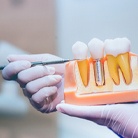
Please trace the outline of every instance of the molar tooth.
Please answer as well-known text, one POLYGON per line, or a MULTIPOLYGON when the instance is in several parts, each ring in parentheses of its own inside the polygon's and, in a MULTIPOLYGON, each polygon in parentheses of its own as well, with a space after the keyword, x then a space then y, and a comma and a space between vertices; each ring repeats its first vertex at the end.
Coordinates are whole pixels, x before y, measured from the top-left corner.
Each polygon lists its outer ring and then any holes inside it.
POLYGON ((117 38, 113 40, 110 39, 106 40, 105 41, 105 51, 107 55, 107 61, 109 72, 111 77, 117 86, 118 85, 120 84, 120 80, 119 73, 118 69, 120 69, 122 73, 126 84, 130 84, 132 80, 132 74, 130 64, 130 59, 129 55, 130 49, 130 45, 131 45, 129 40, 126 38, 117 38))
POLYGON ((102 64, 101 60, 104 56, 104 45, 103 41, 100 40, 96 38, 93 38, 88 44, 89 50, 91 54, 91 57, 95 60, 94 63, 93 68, 94 66, 95 81, 98 86, 100 86, 104 84, 104 73, 103 62, 102 64))
POLYGON ((82 59, 77 61, 80 74, 80 75, 82 79, 83 84, 86 86, 88 85, 89 73, 89 66, 87 58, 88 50, 88 48, 86 44, 82 42, 79 41, 75 43, 72 47, 72 51, 75 59, 82 59))

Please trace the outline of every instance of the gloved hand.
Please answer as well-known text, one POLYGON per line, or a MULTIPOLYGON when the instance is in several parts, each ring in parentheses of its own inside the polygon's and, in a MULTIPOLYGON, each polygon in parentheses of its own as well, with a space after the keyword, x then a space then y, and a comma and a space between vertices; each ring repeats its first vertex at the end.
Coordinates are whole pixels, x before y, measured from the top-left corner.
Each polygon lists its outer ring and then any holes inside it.
POLYGON ((120 136, 124 137, 125 138, 138 138, 138 103, 117 104, 108 105, 92 106, 81 106, 71 105, 63 103, 59 104, 56 107, 58 111, 68 115, 70 116, 77 117, 89 120, 94 122, 100 125, 106 126, 112 130, 114 132, 120 136))
POLYGON ((48 113, 56 110, 56 105, 62 101, 63 99, 63 92, 64 72, 64 64, 60 64, 51 66, 37 66, 31 67, 31 62, 40 61, 42 61, 59 60, 60 58, 53 55, 47 54, 40 54, 36 55, 12 55, 8 57, 9 64, 3 69, 2 74, 4 79, 9 80, 13 80, 17 81, 22 88, 25 96, 27 96, 33 106, 38 110, 45 113, 48 113))

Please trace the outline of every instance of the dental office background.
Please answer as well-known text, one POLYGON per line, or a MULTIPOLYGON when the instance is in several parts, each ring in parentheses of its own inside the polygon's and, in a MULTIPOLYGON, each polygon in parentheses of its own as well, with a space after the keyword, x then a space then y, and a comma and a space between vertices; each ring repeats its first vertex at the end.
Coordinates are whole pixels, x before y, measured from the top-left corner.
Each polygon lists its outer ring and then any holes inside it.
MULTIPOLYGON (((71 49, 73 44, 77 41, 81 41, 87 44, 94 36, 104 41, 106 39, 113 39, 119 37, 126 37, 132 42, 131 51, 138 54, 138 38, 137 40, 138 32, 138 1, 136 0, 80 0, 38 0, 30 0, 28 6, 31 3, 38 3, 35 5, 44 5, 38 11, 36 7, 34 11, 30 7, 27 16, 33 17, 30 21, 28 27, 28 22, 23 26, 27 26, 28 34, 23 33, 15 37, 18 37, 17 41, 12 42, 12 34, 10 39, 4 39, 3 35, 10 33, 10 31, 2 31, 5 33, 1 33, 1 28, 0 30, 0 39, 3 38, 0 44, 0 52, 6 50, 10 48, 16 53, 40 53, 44 51, 54 54, 64 58, 73 58, 71 49), (28 36, 28 40, 21 44, 20 43, 25 36, 25 35, 29 34, 29 29, 35 37, 28 36), (47 18, 44 19, 45 14, 48 14, 47 18), (37 27, 38 29, 36 34, 34 31, 37 27), (38 18, 34 18, 38 13, 38 18), (30 14, 31 10, 35 13, 30 14), (44 29, 39 27, 44 26, 44 29), (28 47, 23 46, 28 44, 28 47), (38 24, 36 23, 40 23, 38 28, 38 24), (48 25, 50 27, 45 28, 48 25), (44 32, 50 32, 47 34, 44 32), (5 50, 1 50, 2 47, 5 50), (52 25, 51 30, 50 25, 52 25), (30 42, 29 44, 26 42, 30 42)), ((3 109, 4 107, 0 106, 0 114, 2 110, 7 117, 8 115, 8 119, 4 117, 0 117, 0 121, 3 121, 0 124, 0 136, 3 132, 3 136, 6 138, 20 138, 31 137, 35 138, 39 137, 62 138, 98 138, 108 138, 110 137, 115 138, 119 137, 105 127, 100 126, 88 121, 63 115, 57 113, 53 113, 49 115, 39 113, 31 108, 29 104, 25 104, 29 103, 22 95, 18 96, 19 95, 16 84, 8 84, 4 82, 4 88, 3 92, 0 92, 0 96, 1 100, 4 97, 5 99, 0 101, 5 106, 5 110, 3 109), (14 116, 21 116, 17 118, 10 117, 12 111, 10 112, 7 104, 3 102, 8 103, 9 99, 8 100, 9 96, 8 92, 12 90, 14 94, 14 103, 12 100, 13 106, 17 101, 23 110, 19 107, 16 111, 20 111, 14 116), (8 127, 18 121, 20 120, 20 126, 14 128, 8 127), (8 87, 13 87, 13 89, 8 89, 6 85, 11 85, 8 87), (25 127, 27 128, 22 131, 20 130, 25 127), (35 120, 31 120, 34 116, 35 120), (36 125, 32 123, 37 122, 36 125), (16 128, 19 134, 17 134, 16 128), (26 123, 22 123, 26 121, 27 119, 26 123), (4 96, 2 97, 2 93, 4 96), (8 120, 9 122, 5 121, 8 120), (52 135, 48 134, 51 133, 52 135)), ((17 6, 21 9, 20 3, 27 2, 26 0, 10 0, 17 6)), ((3 18, 0 18, 0 27, 1 27, 1 23, 3 18)), ((6 10, 5 12, 6 16, 8 12, 6 10)), ((18 31, 23 32, 23 29, 18 31)), ((21 22, 24 20, 20 18, 21 22)), ((0 0, 0 4, 3 2, 0 0)))

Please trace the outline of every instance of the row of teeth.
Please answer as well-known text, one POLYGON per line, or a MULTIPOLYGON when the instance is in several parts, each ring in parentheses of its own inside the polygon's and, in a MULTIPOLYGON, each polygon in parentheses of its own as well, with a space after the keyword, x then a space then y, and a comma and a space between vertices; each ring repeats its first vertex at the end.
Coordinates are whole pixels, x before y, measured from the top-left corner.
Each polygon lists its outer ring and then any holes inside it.
POLYGON ((74 44, 72 48, 72 51, 75 59, 86 59, 88 54, 88 49, 89 48, 90 53, 93 59, 100 59, 104 57, 104 50, 107 55, 112 55, 116 57, 118 55, 123 53, 130 52, 130 47, 131 43, 130 42, 127 38, 123 38, 109 39, 105 40, 104 42, 99 39, 95 38, 94 38, 88 43, 88 47, 87 46, 85 43, 79 41, 74 44))
POLYGON ((132 79, 130 63, 129 55, 131 42, 126 38, 122 38, 110 39, 105 40, 104 42, 96 38, 94 38, 88 43, 88 47, 85 43, 79 41, 74 44, 72 48, 72 51, 75 59, 87 59, 88 53, 88 48, 90 52, 92 58, 96 60, 102 59, 104 56, 104 51, 107 57, 107 60, 108 68, 110 75, 116 85, 119 85, 120 83, 120 81, 118 69, 120 69, 122 73, 126 84, 130 84, 132 79))

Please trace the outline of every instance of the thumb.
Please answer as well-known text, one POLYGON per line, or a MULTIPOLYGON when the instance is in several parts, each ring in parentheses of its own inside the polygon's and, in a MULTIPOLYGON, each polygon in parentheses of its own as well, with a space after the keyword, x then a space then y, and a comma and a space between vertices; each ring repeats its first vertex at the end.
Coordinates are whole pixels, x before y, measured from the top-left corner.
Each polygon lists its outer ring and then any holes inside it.
POLYGON ((101 119, 102 113, 104 107, 102 106, 79 106, 73 105, 62 103, 61 103, 57 105, 56 109, 60 112, 61 112, 70 116, 77 117, 85 119, 92 121, 93 121, 99 124, 101 119))

